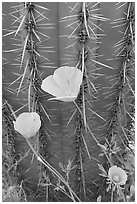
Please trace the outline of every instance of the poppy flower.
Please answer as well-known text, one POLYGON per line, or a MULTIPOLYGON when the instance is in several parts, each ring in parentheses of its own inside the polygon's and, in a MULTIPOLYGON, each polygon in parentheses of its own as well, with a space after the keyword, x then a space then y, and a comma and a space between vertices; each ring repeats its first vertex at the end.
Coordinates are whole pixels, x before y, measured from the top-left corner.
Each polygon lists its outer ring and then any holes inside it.
POLYGON ((77 97, 82 81, 83 76, 82 71, 81 72, 78 68, 74 67, 63 66, 55 70, 54 74, 49 76, 45 78, 42 82, 41 88, 46 92, 54 96, 55 96, 55 98, 51 98, 48 100, 53 100, 53 99, 62 101, 66 102, 70 102, 75 100, 77 97))
POLYGON ((112 182, 116 185, 120 185, 118 186, 122 185, 126 185, 125 184, 127 180, 127 175, 125 171, 119 167, 115 166, 114 166, 110 167, 110 168, 108 172, 108 177, 110 181, 111 182, 112 182))
POLYGON ((16 121, 13 121, 14 125, 14 129, 18 132, 23 136, 26 138, 29 138, 36 135, 36 134, 40 128, 41 127, 41 123, 40 116, 35 112, 25 112, 21 114, 20 114, 18 118, 17 117, 16 121))

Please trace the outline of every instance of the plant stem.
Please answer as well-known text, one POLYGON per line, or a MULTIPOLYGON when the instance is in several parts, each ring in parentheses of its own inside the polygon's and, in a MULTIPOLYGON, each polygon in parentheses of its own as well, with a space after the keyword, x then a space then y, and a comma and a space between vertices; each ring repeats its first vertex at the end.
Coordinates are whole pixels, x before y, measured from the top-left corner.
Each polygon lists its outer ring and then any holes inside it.
POLYGON ((114 187, 112 183, 112 187, 111 196, 111 202, 113 202, 113 197, 114 193, 113 195, 114 190, 114 187))
POLYGON ((26 139, 27 142, 33 152, 37 159, 39 161, 45 166, 55 175, 68 187, 71 197, 71 199, 75 202, 76 202, 74 196, 76 197, 79 202, 81 202, 81 201, 75 193, 70 187, 68 183, 66 181, 57 170, 52 167, 47 161, 42 158, 40 154, 37 153, 28 139, 26 139))

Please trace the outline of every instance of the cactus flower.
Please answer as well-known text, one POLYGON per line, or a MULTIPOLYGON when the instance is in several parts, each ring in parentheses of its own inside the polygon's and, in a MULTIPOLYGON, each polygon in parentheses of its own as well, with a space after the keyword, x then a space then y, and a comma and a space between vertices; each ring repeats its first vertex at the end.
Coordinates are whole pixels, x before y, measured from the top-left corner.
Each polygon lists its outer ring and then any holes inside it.
POLYGON ((119 185, 125 185, 125 184, 127 180, 127 175, 125 171, 119 167, 115 166, 114 166, 110 167, 110 168, 108 172, 108 179, 111 181, 109 182, 113 182, 115 185, 119 186, 117 185, 121 186, 119 185))
POLYGON ((13 121, 14 125, 14 129, 18 132, 23 136, 26 138, 29 138, 36 135, 36 134, 40 128, 41 127, 41 123, 40 116, 35 112, 25 112, 21 114, 20 114, 16 120, 17 121, 13 121))
POLYGON ((54 74, 49 76, 45 78, 42 82, 41 88, 46 92, 56 97, 55 98, 51 98, 48 100, 53 100, 53 99, 62 101, 67 102, 69 102, 74 101, 77 97, 82 81, 83 75, 81 71, 78 68, 74 67, 63 66, 55 70, 54 74))

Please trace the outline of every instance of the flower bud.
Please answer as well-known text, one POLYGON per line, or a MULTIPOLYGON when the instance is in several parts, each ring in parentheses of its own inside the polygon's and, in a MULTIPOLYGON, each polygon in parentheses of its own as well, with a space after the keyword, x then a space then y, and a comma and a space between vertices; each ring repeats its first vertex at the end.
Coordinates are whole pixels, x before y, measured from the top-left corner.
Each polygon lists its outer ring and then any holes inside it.
POLYGON ((41 122, 40 117, 36 112, 25 112, 21 114, 20 114, 16 120, 17 121, 13 121, 14 125, 14 129, 18 132, 23 136, 26 138, 29 138, 35 136, 36 134, 39 130, 41 126, 41 122))

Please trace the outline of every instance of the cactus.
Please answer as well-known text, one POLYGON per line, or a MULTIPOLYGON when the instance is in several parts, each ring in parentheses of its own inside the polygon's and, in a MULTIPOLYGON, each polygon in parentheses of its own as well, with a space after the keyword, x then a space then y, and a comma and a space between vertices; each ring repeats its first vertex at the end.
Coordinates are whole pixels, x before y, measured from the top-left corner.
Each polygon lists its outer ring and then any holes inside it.
MULTIPOLYGON (((66 202, 123 201, 134 201, 134 102, 135 98, 134 83, 134 72, 135 14, 133 2, 86 2, 19 2, 3 2, 3 106, 3 201, 15 201, 66 202), (78 95, 75 101, 70 102, 66 102, 58 100, 48 100, 52 97, 41 89, 42 81, 48 76, 53 74, 55 70, 61 66, 74 67, 82 71, 83 78, 78 95), (14 122, 19 115, 24 112, 37 112, 41 120, 41 126, 37 134, 30 138, 25 138, 14 129, 14 122), (113 166, 117 166, 123 170, 127 176, 123 188, 108 173, 113 166)), ((118 178, 123 178, 120 174, 118 178)))

